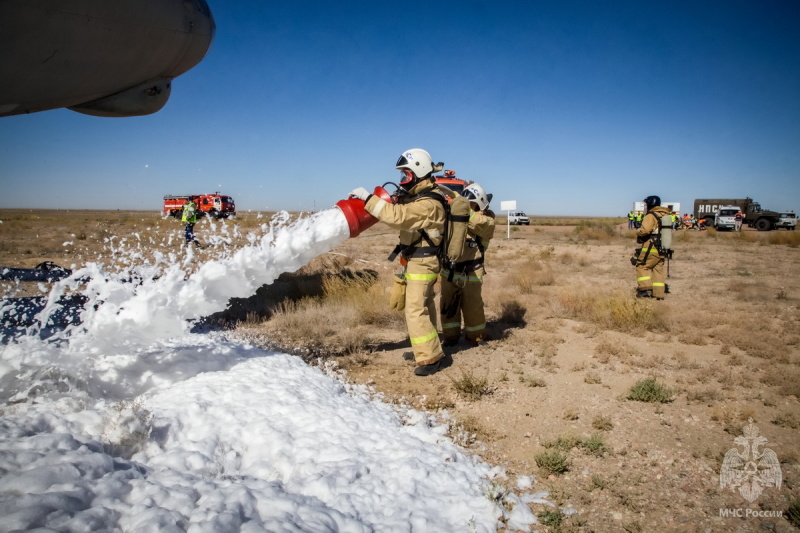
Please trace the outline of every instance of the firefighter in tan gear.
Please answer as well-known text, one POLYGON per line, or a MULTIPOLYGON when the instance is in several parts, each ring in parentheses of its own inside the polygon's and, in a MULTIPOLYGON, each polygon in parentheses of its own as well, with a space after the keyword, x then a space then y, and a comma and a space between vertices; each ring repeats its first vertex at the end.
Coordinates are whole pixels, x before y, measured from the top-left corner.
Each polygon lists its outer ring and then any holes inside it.
POLYGON ((658 196, 649 196, 643 200, 647 209, 640 228, 636 230, 637 242, 641 245, 631 262, 636 266, 637 290, 636 297, 653 297, 659 300, 664 300, 666 288, 665 268, 666 252, 660 246, 661 220, 663 216, 671 214, 668 209, 660 205, 661 201, 658 196))
POLYGON ((467 236, 463 257, 450 269, 443 268, 441 274, 441 294, 440 317, 443 333, 443 345, 450 346, 457 344, 460 337, 463 316, 464 334, 467 342, 474 345, 486 338, 486 323, 482 293, 483 279, 485 275, 484 264, 484 253, 494 233, 495 225, 495 214, 488 209, 489 198, 482 186, 473 182, 465 188, 462 195, 469 199, 471 211, 467 225, 467 236))
POLYGON ((438 372, 449 362, 442 349, 437 329, 434 290, 440 269, 439 248, 442 242, 446 216, 444 198, 435 185, 433 173, 442 170, 443 164, 434 165, 428 152, 421 149, 411 149, 404 152, 395 165, 401 172, 397 205, 370 194, 362 187, 351 192, 351 196, 360 198, 366 202, 365 210, 392 228, 400 230, 400 242, 390 258, 400 253, 405 288, 404 305, 405 317, 414 360, 416 361, 415 375, 426 376, 438 372))

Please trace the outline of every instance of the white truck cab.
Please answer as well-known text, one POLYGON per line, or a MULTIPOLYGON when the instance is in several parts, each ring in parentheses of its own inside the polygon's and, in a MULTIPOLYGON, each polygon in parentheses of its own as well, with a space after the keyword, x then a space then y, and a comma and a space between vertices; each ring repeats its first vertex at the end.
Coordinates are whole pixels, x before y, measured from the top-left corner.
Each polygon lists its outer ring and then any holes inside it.
POLYGON ((735 205, 723 205, 718 207, 714 214, 714 227, 718 230, 736 230, 736 224, 735 215, 741 211, 739 207, 735 205))
POLYGON ((788 230, 795 230, 796 228, 797 221, 795 212, 791 211, 785 212, 779 212, 779 220, 774 227, 777 229, 781 228, 785 228, 788 230))

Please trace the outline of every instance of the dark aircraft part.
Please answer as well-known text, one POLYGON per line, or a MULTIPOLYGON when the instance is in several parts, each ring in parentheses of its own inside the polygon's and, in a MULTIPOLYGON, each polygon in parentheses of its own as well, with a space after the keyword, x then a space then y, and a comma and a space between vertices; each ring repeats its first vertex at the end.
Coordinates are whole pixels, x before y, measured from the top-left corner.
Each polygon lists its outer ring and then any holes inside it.
POLYGON ((149 114, 159 110, 169 98, 172 80, 198 64, 209 50, 215 31, 215 24, 206 0, 0 0, 0 117, 66 107, 84 113, 102 116, 135 116, 149 114))
POLYGON ((95 116, 117 117, 122 116, 137 116, 151 114, 159 110, 166 104, 171 92, 171 80, 160 80, 152 82, 147 82, 131 89, 103 98, 68 108, 74 111, 95 116))
POLYGON ((44 282, 54 282, 66 278, 72 274, 71 270, 61 267, 51 262, 47 261, 39 264, 34 268, 20 268, 0 267, 0 281, 44 282))

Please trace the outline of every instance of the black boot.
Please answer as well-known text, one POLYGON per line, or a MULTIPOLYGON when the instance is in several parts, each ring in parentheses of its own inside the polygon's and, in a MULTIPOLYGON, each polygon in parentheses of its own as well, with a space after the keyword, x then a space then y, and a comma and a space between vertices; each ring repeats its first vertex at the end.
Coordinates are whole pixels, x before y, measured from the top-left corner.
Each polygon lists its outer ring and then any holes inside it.
POLYGON ((418 376, 428 376, 434 374, 452 364, 452 357, 446 354, 446 355, 434 363, 426 365, 422 365, 415 367, 414 374, 418 376))
POLYGON ((653 294, 652 290, 637 290, 636 297, 639 298, 652 298, 653 294))

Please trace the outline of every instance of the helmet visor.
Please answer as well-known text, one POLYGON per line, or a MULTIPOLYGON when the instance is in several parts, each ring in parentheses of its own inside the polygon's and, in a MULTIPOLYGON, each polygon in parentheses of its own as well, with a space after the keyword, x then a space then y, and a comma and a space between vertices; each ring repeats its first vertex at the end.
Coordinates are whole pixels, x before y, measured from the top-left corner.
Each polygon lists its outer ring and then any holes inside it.
POLYGON ((400 185, 402 186, 410 184, 414 180, 415 176, 414 173, 408 169, 403 168, 399 170, 401 171, 400 185))
POLYGON ((467 189, 462 192, 462 196, 463 196, 467 198, 471 201, 473 201, 478 202, 478 198, 476 194, 472 190, 468 189, 467 189))

